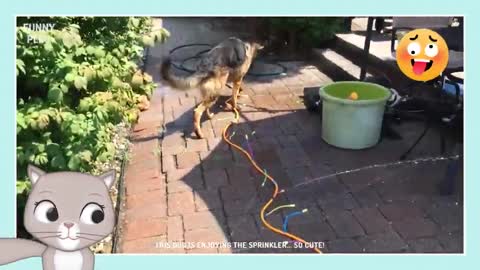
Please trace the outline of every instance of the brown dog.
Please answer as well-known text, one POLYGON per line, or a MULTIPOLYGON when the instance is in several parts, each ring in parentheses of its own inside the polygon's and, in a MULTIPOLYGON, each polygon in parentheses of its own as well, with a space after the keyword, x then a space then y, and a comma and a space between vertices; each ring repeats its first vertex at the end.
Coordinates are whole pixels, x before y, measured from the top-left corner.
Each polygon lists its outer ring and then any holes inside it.
POLYGON ((200 120, 205 110, 210 119, 213 115, 210 111, 210 107, 215 104, 221 90, 228 82, 232 82, 232 91, 231 106, 236 109, 238 96, 241 89, 241 84, 244 77, 247 73, 254 58, 259 50, 263 48, 259 43, 253 42, 246 42, 232 37, 222 42, 213 48, 201 57, 199 64, 195 73, 189 76, 182 77, 172 74, 170 70, 171 66, 170 59, 165 60, 162 64, 161 72, 162 76, 172 87, 183 90, 195 88, 200 88, 203 99, 194 111, 194 129, 196 134, 199 138, 203 138, 203 134, 200 127, 200 120))

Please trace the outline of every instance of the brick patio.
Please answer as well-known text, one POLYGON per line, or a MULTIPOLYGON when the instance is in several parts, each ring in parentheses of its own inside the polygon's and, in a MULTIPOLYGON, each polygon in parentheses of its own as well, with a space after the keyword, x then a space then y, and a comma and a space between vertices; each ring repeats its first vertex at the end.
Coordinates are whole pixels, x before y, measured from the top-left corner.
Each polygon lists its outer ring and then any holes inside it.
MULTIPOLYGON (((269 172, 285 191, 273 205, 295 203, 297 210, 307 208, 309 213, 290 219, 289 230, 311 242, 326 242, 324 253, 427 252, 463 252, 463 200, 461 194, 444 197, 437 195, 436 182, 445 174, 446 161, 374 169, 317 180, 313 179, 339 171, 380 163, 396 161, 418 134, 422 125, 417 123, 405 123, 398 127, 404 140, 383 140, 375 148, 359 151, 341 150, 325 144, 321 138, 321 116, 305 110, 302 99, 304 87, 323 85, 331 80, 314 67, 298 62, 288 62, 288 76, 246 81, 240 101, 241 105, 241 122, 231 130, 236 132, 232 139, 240 145, 245 144, 244 134, 248 134, 256 161, 269 172)), ((214 118, 201 123, 206 139, 195 139, 192 132, 193 107, 200 100, 197 91, 177 92, 162 86, 153 95, 151 109, 142 113, 132 135, 134 142, 132 153, 125 177, 126 198, 122 216, 122 238, 120 253, 245 253, 311 252, 298 249, 246 249, 173 247, 167 248, 158 243, 173 242, 279 241, 286 240, 264 228, 259 219, 260 208, 272 193, 272 185, 261 186, 263 178, 252 170, 244 157, 231 149, 221 139, 221 131, 234 115, 222 109, 219 100, 214 118)), ((431 133, 410 157, 438 156, 438 137, 431 133)), ((275 226, 281 228, 283 216, 295 210, 281 210, 267 218, 275 226)), ((226 87, 224 97, 230 93, 226 87)))

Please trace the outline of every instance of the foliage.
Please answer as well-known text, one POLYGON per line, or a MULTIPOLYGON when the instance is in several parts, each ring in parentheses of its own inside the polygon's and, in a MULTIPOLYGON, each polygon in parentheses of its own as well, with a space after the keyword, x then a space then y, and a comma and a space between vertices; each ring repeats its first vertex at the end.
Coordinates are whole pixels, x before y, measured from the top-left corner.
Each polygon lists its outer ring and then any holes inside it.
POLYGON ((332 17, 287 17, 285 18, 270 18, 269 21, 270 27, 277 31, 293 32, 298 40, 295 41, 311 46, 318 45, 325 41, 331 40, 335 35, 335 34, 344 30, 344 18, 332 17))
POLYGON ((17 154, 17 194, 25 194, 30 187, 26 178, 26 165, 34 164, 48 171, 68 170, 86 172, 92 171, 98 162, 103 163, 112 161, 115 154, 116 146, 112 140, 115 132, 115 125, 123 122, 130 123, 136 121, 139 112, 138 101, 142 96, 150 96, 155 86, 150 75, 139 70, 138 64, 142 59, 144 46, 153 46, 155 42, 165 40, 169 34, 165 29, 153 30, 151 18, 116 17, 69 17, 37 18, 19 18, 17 22, 17 154), (38 22, 56 23, 54 29, 47 31, 33 31, 23 25, 38 22))

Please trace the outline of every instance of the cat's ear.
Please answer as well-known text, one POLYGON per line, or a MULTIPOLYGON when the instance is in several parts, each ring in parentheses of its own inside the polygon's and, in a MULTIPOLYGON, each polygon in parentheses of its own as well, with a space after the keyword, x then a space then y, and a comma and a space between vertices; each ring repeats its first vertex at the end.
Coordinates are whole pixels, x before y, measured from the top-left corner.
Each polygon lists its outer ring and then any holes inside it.
POLYGON ((115 181, 115 179, 116 171, 113 169, 99 176, 98 177, 104 182, 108 189, 110 189, 115 181))
POLYGON ((27 168, 27 170, 28 176, 33 186, 34 185, 35 185, 40 177, 46 173, 37 167, 29 164, 27 168))

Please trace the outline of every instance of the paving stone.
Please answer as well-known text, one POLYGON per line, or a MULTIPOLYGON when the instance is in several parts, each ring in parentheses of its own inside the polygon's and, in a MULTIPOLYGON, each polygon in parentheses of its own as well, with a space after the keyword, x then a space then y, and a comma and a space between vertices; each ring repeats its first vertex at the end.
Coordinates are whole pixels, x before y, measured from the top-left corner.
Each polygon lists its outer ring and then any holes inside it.
POLYGON ((197 212, 183 215, 184 227, 186 231, 190 230, 206 228, 221 229, 225 221, 224 215, 223 215, 222 211, 203 211, 201 212, 197 212))
POLYGON ((153 204, 157 203, 161 203, 165 202, 165 190, 152 190, 152 191, 144 193, 136 194, 134 194, 127 196, 126 200, 126 204, 127 208, 135 208, 153 204))
POLYGON ((295 188, 291 189, 287 189, 286 194, 287 197, 290 202, 294 203, 299 206, 307 206, 316 204, 316 199, 321 196, 308 186, 302 186, 295 188))
POLYGON ((182 169, 186 168, 190 168, 194 167, 199 164, 200 164, 200 160, 199 156, 197 152, 184 152, 177 155, 176 156, 177 164, 177 168, 182 169))
POLYGON ((231 152, 230 151, 226 152, 222 151, 215 151, 211 153, 207 152, 200 152, 201 160, 202 167, 206 170, 219 169, 223 169, 228 168, 233 166, 233 157, 231 152))
POLYGON ((463 241, 464 236, 460 233, 450 233, 444 232, 446 233, 441 233, 437 238, 446 252, 449 253, 462 253, 464 252, 463 247, 464 244, 463 241))
MULTIPOLYGON (((137 239, 128 241, 123 241, 121 248, 121 253, 128 254, 146 254, 163 253, 167 253, 162 249, 157 247, 157 243, 163 242, 167 241, 166 240, 165 236, 156 236, 158 237, 153 237, 137 239)), ((174 253, 182 253, 179 249, 174 253)), ((182 252, 185 253, 185 251, 182 252)))
POLYGON ((324 196, 320 197, 317 201, 323 211, 335 211, 339 209, 342 210, 351 210, 359 207, 359 205, 351 193, 339 193, 341 194, 337 194, 328 196, 324 196))
POLYGON ((382 200, 374 189, 369 187, 367 187, 363 189, 353 193, 353 195, 362 207, 376 207, 382 204, 383 202, 382 200))
POLYGON ((203 184, 201 183, 195 187, 193 187, 190 185, 186 183, 181 181, 177 181, 177 182, 168 183, 167 188, 167 192, 168 194, 182 192, 192 191, 193 189, 197 190, 199 189, 203 189, 203 184))
POLYGON ((193 197, 193 193, 191 192, 180 192, 182 193, 178 193, 168 194, 168 215, 171 216, 181 215, 184 214, 193 213, 195 210, 194 202, 193 197))
POLYGON ((176 169, 175 156, 168 154, 166 154, 162 153, 161 162, 162 172, 164 172, 165 173, 176 169))
MULTIPOLYGON (((364 170, 366 171, 361 171, 354 173, 341 175, 339 176, 341 180, 351 191, 355 192, 363 190, 368 187, 372 187, 376 183, 382 180, 385 175, 385 170, 364 170)), ((352 169, 350 168, 344 168, 347 169, 352 169)))
POLYGON ((184 236, 183 238, 184 230, 183 221, 181 216, 175 216, 171 217, 168 217, 167 232, 167 238, 169 242, 180 242, 184 241, 184 236))
POLYGON ((234 185, 242 185, 246 183, 247 185, 251 185, 252 183, 253 178, 251 174, 250 175, 251 170, 252 170, 250 166, 236 166, 228 168, 227 169, 227 173, 229 182, 234 185))
POLYGON ((281 164, 284 168, 301 167, 308 166, 310 165, 310 161, 307 155, 303 150, 302 148, 285 148, 283 149, 281 148, 276 150, 280 159, 281 164))
MULTIPOLYGON (((255 222, 257 226, 259 233, 258 241, 274 242, 283 241, 287 238, 283 236, 272 231, 266 227, 265 226, 261 220, 259 215, 254 215, 255 222)), ((272 226, 276 228, 282 228, 283 220, 283 216, 279 213, 274 213, 265 217, 265 220, 272 226)))
POLYGON ((376 208, 359 208, 351 211, 360 223, 367 234, 375 234, 384 232, 390 229, 390 225, 388 221, 384 217, 376 208))
POLYGON ((186 141, 186 151, 189 152, 195 152, 206 151, 208 150, 207 141, 208 140, 202 139, 198 139, 188 138, 186 141))
POLYGON ((161 151, 162 155, 176 155, 185 152, 186 149, 185 144, 184 142, 181 144, 170 146, 163 146, 162 144, 161 151))
POLYGON ((126 241, 131 240, 142 238, 152 237, 157 236, 166 235, 167 231, 167 218, 151 218, 147 219, 138 219, 128 222, 124 225, 124 229, 123 236, 126 241))
POLYGON ((228 242, 228 237, 224 235, 225 229, 220 230, 216 229, 209 228, 207 229, 198 229, 187 231, 185 233, 185 242, 190 243, 203 243, 208 244, 209 242, 216 243, 223 243, 228 242))
POLYGON ((126 219, 131 220, 150 218, 159 218, 167 216, 167 203, 165 197, 160 197, 158 202, 151 203, 144 205, 138 205, 134 207, 128 205, 124 213, 126 215, 126 219))
POLYGON ((453 203, 449 205, 435 206, 429 208, 428 211, 429 216, 438 224, 439 224, 442 230, 449 232, 453 232, 458 231, 463 229, 463 205, 453 203))
POLYGON ((347 194, 348 192, 344 185, 339 182, 337 178, 333 177, 331 178, 325 178, 320 181, 316 182, 310 182, 307 184, 302 186, 302 188, 307 188, 311 190, 315 195, 314 197, 318 200, 327 200, 333 198, 339 197, 347 194))
POLYGON ((295 148, 302 148, 301 144, 300 143, 295 135, 289 135, 285 136, 282 136, 277 138, 278 143, 281 147, 288 148, 292 147, 295 148))
POLYGON ((350 238, 346 238, 342 239, 338 239, 330 241, 327 244, 328 249, 329 253, 361 253, 362 249, 356 241, 350 238))
POLYGON ((336 238, 335 233, 327 222, 318 220, 320 221, 300 224, 288 224, 288 231, 293 233, 303 238, 308 242, 325 242, 336 238))
POLYGON ((326 217, 328 221, 337 234, 341 238, 345 238, 359 236, 364 235, 364 231, 360 225, 354 217, 349 211, 339 211, 335 212, 327 213, 326 217))
POLYGON ((165 179, 162 177, 149 177, 147 178, 143 178, 129 179, 129 181, 126 181, 125 186, 125 191, 127 195, 131 195, 143 193, 151 191, 160 190, 165 190, 165 179))
POLYGON ((292 184, 295 185, 302 184, 308 181, 313 178, 312 174, 310 172, 309 167, 291 167, 293 168, 288 168, 285 170, 292 184))
POLYGON ((207 189, 215 189, 220 187, 229 185, 228 180, 226 173, 224 169, 212 169, 204 172, 204 176, 205 182, 207 189))
POLYGON ((222 202, 220 198, 218 190, 214 189, 212 190, 196 190, 194 191, 195 199, 195 207, 196 211, 212 210, 217 209, 221 209, 222 207, 222 202))
POLYGON ((393 222, 393 226, 399 233, 403 238, 407 239, 411 239, 435 236, 438 231, 437 227, 431 220, 423 218, 412 218, 393 222))
POLYGON ((229 236, 232 241, 239 242, 245 242, 252 241, 258 239, 259 234, 254 218, 250 215, 242 215, 238 216, 235 216, 227 218, 227 221, 230 233, 229 236))
POLYGON ((241 199, 239 200, 228 201, 224 202, 224 209, 227 216, 228 217, 235 216, 244 215, 252 213, 258 213, 260 210, 261 205, 255 195, 253 197, 241 199))
POLYGON ((404 252, 408 250, 408 245, 404 241, 398 234, 393 231, 389 231, 387 232, 375 235, 370 235, 361 237, 357 240, 363 252, 372 253, 397 253, 404 252))
POLYGON ((438 240, 434 238, 420 238, 422 239, 417 239, 409 241, 408 243, 411 248, 413 252, 420 253, 439 253, 444 252, 444 251, 440 244, 438 240))
POLYGON ((218 249, 216 248, 206 248, 200 247, 202 248, 187 249, 187 252, 185 253, 192 254, 214 254, 218 253, 218 249))
POLYGON ((387 219, 391 221, 395 221, 412 218, 420 218, 424 217, 424 213, 423 212, 420 208, 413 204, 405 203, 396 203, 392 204, 388 204, 380 206, 379 208, 382 213, 387 219))
POLYGON ((166 178, 167 182, 170 182, 181 181, 188 182, 184 179, 189 178, 200 178, 203 176, 199 167, 194 167, 196 168, 192 168, 178 169, 172 170, 166 173, 166 178))
MULTIPOLYGON (((277 164, 268 164, 270 165, 263 166, 263 168, 274 180, 282 189, 288 189, 292 186, 292 182, 291 181, 286 173, 285 169, 284 169, 277 164)), ((264 177, 263 175, 258 175, 260 174, 256 173, 254 178, 258 188, 262 189, 264 188, 260 185, 263 183, 264 177)), ((271 183, 268 179, 266 183, 264 186, 271 186, 271 183)))

